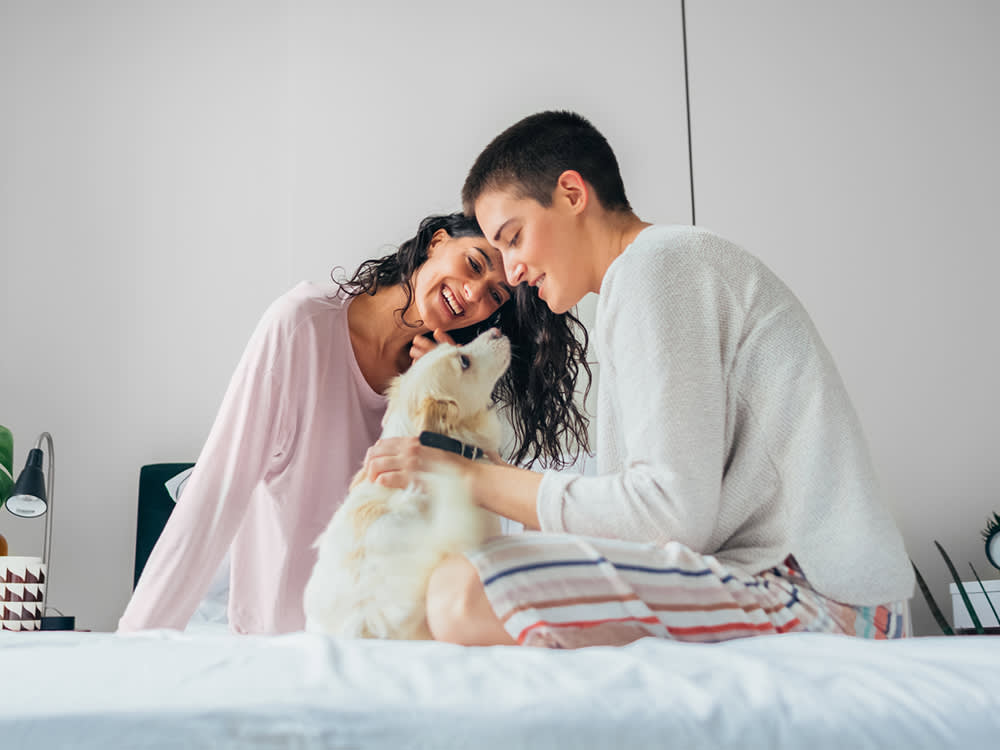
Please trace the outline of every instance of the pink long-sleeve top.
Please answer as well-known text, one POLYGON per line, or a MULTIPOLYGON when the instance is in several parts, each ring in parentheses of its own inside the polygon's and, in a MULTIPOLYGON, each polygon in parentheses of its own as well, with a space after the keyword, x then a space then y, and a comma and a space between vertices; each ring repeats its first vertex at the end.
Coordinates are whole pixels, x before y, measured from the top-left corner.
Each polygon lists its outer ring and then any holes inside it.
POLYGON ((347 312, 349 303, 328 289, 304 281, 275 301, 264 314, 244 352, 192 474, 143 571, 141 579, 119 623, 119 632, 156 628, 184 629, 204 594, 227 549, 231 549, 229 626, 238 633, 279 633, 304 628, 303 592, 316 559, 313 543, 345 496, 350 480, 362 464, 367 447, 378 438, 387 400, 368 385, 356 360, 349 335, 347 312))

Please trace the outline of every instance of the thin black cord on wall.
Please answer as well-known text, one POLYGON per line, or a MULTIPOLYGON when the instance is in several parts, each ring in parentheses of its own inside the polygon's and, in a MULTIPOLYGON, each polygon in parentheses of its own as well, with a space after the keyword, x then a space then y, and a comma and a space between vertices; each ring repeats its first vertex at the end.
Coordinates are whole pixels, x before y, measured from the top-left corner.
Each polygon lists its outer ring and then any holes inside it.
POLYGON ((689 78, 688 69, 688 57, 686 23, 686 0, 681 0, 682 31, 683 43, 684 70, 688 149, 691 204, 691 224, 696 225, 695 212, 695 201, 693 167, 693 158, 689 78))

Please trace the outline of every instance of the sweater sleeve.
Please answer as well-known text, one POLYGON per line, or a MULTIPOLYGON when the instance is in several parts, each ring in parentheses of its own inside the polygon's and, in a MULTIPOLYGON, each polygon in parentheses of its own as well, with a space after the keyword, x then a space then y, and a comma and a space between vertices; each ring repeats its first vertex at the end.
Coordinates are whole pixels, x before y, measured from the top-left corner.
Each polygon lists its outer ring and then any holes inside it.
POLYGON ((265 476, 269 457, 273 454, 281 405, 277 380, 271 369, 282 340, 274 304, 255 330, 232 377, 208 437, 185 488, 151 554, 132 597, 118 625, 119 632, 158 628, 184 629, 201 600, 244 518, 255 486, 265 476))
POLYGON ((619 471, 590 478, 547 471, 538 490, 537 507, 541 529, 656 543, 675 540, 703 553, 713 531, 719 509, 725 445, 726 398, 723 329, 731 311, 727 288, 712 268, 688 253, 644 253, 622 258, 602 287, 597 332, 600 355, 603 398, 597 408, 612 411, 600 417, 599 446, 623 458, 619 471))

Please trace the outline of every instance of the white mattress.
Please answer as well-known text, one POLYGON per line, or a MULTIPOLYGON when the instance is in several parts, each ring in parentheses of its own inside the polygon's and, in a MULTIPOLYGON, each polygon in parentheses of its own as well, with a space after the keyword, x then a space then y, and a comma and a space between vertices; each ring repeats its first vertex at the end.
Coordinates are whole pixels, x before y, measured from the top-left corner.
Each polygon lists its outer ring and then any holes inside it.
POLYGON ((181 634, 163 631, 125 636, 103 633, 0 633, 0 747, 100 749, 205 748, 504 748, 702 748, 747 750, 895 748, 940 750, 1000 747, 1000 639, 992 637, 923 638, 897 642, 871 642, 836 636, 796 634, 745 639, 717 645, 687 644, 646 639, 626 647, 555 651, 510 647, 468 649, 435 643, 342 641, 304 633, 272 637, 240 637, 205 631, 181 634))

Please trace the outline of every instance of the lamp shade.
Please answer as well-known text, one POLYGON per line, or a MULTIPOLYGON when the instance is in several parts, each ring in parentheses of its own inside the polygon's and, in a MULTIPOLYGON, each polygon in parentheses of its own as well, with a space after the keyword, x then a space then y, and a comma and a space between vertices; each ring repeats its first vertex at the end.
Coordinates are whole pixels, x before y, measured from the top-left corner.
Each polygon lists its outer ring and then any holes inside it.
POLYGON ((31 518, 43 515, 47 509, 47 499, 44 476, 42 468, 43 456, 41 449, 35 448, 29 451, 25 466, 16 481, 5 507, 16 516, 24 518, 31 518))

